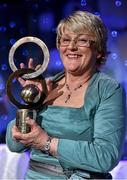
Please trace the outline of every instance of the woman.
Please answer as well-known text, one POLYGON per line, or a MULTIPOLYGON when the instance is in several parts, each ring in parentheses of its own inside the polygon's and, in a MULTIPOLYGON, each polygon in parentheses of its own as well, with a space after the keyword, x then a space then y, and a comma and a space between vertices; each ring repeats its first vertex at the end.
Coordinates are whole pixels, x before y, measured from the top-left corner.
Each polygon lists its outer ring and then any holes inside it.
MULTIPOLYGON (((66 71, 55 76, 52 81, 53 86, 43 105, 43 109, 38 114, 37 122, 29 118, 27 122, 31 127, 31 132, 27 134, 21 134, 15 125, 15 121, 10 122, 8 126, 6 140, 7 138, 7 144, 10 150, 16 152, 23 152, 30 149, 30 161, 26 177, 26 179, 89 179, 93 178, 100 179, 111 179, 109 172, 116 166, 120 159, 124 140, 125 130, 124 117, 125 119, 125 97, 124 92, 119 83, 99 71, 99 67, 105 60, 107 53, 106 45, 107 37, 107 32, 105 27, 100 18, 88 12, 78 11, 59 22, 57 30, 57 45, 65 70, 66 71)), ((32 62, 30 59, 29 67, 33 66, 32 62)))

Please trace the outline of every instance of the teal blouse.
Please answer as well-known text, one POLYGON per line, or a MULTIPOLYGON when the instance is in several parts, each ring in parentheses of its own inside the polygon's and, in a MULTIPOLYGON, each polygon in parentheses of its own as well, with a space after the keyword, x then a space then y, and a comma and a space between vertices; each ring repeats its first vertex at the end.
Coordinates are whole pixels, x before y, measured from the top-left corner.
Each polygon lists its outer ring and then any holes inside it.
MULTIPOLYGON (((79 169, 89 171, 104 173, 111 171, 117 164, 121 157, 123 144, 125 135, 125 93, 120 84, 103 73, 97 71, 90 80, 84 99, 84 104, 82 107, 78 108, 67 107, 51 105, 45 106, 42 111, 40 111, 37 121, 45 130, 51 136, 59 138, 58 151, 58 157, 56 158, 43 153, 39 150, 31 148, 30 157, 32 159, 44 163, 53 164, 61 166, 65 169, 79 169)), ((28 149, 22 144, 12 139, 11 128, 15 122, 15 120, 10 122, 7 129, 6 140, 8 146, 11 151, 16 152, 23 152, 28 149)), ((27 177, 44 179, 42 178, 54 179, 48 174, 42 174, 28 170, 27 177)), ((64 176, 60 178, 64 178, 64 176)))

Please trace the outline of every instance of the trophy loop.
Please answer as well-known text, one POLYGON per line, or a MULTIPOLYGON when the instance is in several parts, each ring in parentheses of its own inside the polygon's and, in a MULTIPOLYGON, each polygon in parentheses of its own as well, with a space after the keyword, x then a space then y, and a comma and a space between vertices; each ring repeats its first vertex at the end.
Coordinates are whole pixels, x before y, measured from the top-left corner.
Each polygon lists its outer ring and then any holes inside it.
POLYGON ((47 91, 46 87, 46 83, 42 76, 40 76, 42 75, 38 76, 39 81, 40 80, 43 90, 43 91, 40 98, 38 102, 30 104, 22 104, 22 103, 17 101, 15 97, 13 95, 11 87, 12 83, 14 78, 18 78, 23 76, 23 75, 27 73, 25 72, 31 73, 36 71, 32 69, 20 69, 18 70, 17 70, 10 75, 7 81, 6 85, 6 89, 9 100, 17 107, 20 109, 36 109, 41 105, 42 105, 43 102, 46 96, 47 91))
POLYGON ((28 42, 32 42, 37 44, 41 49, 43 51, 44 57, 43 63, 40 67, 39 69, 34 72, 26 74, 25 73, 22 77, 25 79, 30 79, 35 78, 42 74, 46 69, 48 65, 49 61, 49 52, 47 47, 43 41, 42 41, 38 38, 30 36, 26 36, 28 37, 24 37, 20 39, 17 41, 16 42, 11 48, 9 54, 9 64, 13 72, 14 72, 18 69, 17 68, 14 63, 14 54, 16 50, 20 45, 28 42))
POLYGON ((35 120, 36 120, 37 110, 42 106, 47 94, 47 88, 45 80, 41 74, 45 71, 48 65, 49 61, 49 52, 47 47, 44 43, 44 42, 37 38, 28 36, 20 39, 13 45, 9 52, 9 64, 13 72, 9 77, 7 83, 6 82, 6 87, 7 95, 9 99, 18 109, 16 115, 16 125, 21 133, 29 133, 31 130, 28 124, 27 125, 26 117, 29 117, 35 120), (37 44, 41 49, 43 51, 44 59, 42 64, 38 70, 34 70, 29 68, 25 69, 17 69, 17 68, 14 63, 14 54, 17 48, 22 44, 28 42, 32 42, 37 44), (39 81, 39 82, 42 87, 42 91, 35 85, 37 84, 28 84, 24 87, 23 88, 19 96, 22 99, 18 99, 13 95, 12 88, 12 84, 15 77, 18 80, 20 77, 25 79, 28 80, 39 81))

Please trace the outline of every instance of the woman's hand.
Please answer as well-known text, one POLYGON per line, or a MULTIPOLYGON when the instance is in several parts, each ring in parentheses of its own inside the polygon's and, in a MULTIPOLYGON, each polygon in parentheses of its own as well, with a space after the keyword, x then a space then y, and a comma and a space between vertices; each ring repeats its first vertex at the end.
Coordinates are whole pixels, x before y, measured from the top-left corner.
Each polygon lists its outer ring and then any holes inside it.
POLYGON ((27 119, 27 123, 31 128, 31 132, 26 134, 21 134, 23 133, 19 132, 18 128, 15 126, 13 126, 12 131, 12 137, 16 140, 20 142, 26 146, 30 146, 36 149, 40 149, 45 145, 47 140, 48 140, 49 136, 48 135, 35 121, 35 120, 28 118, 27 119))

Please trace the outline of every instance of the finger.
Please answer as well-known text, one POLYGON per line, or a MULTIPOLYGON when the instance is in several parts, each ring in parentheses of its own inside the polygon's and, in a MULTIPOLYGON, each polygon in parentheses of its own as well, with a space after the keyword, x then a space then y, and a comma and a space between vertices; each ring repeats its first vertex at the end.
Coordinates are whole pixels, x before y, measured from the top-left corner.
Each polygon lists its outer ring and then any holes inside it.
POLYGON ((20 140, 19 142, 27 146, 28 146, 32 145, 32 141, 24 140, 20 140))
POLYGON ((24 139, 23 136, 23 134, 15 129, 13 129, 12 132, 13 139, 19 140, 24 139))
POLYGON ((16 125, 15 124, 12 128, 13 131, 16 132, 20 132, 16 125))
POLYGON ((19 132, 18 128, 14 125, 12 128, 12 137, 14 140, 18 140, 17 139, 15 136, 17 132, 19 132))
POLYGON ((32 134, 28 133, 25 133, 17 132, 12 136, 16 139, 22 141, 27 141, 27 142, 31 140, 31 138, 32 134))
POLYGON ((37 127, 38 126, 36 122, 34 121, 36 120, 30 119, 28 116, 26 119, 26 123, 31 126, 31 128, 37 127))
POLYGON ((46 82, 47 84, 51 84, 52 82, 51 78, 46 78, 46 82))
POLYGON ((28 64, 28 68, 34 69, 32 68, 34 68, 33 64, 33 60, 34 59, 30 58, 28 64))
POLYGON ((32 142, 32 140, 31 140, 33 136, 33 132, 31 133, 21 133, 17 127, 17 126, 14 125, 12 128, 12 133, 13 139, 20 141, 22 140, 23 141, 32 142))
POLYGON ((25 85, 25 80, 23 80, 23 79, 19 77, 18 80, 20 84, 24 87, 25 85))
POLYGON ((41 64, 40 64, 36 66, 35 70, 38 70, 41 66, 41 64))
POLYGON ((20 67, 21 69, 25 68, 25 67, 24 63, 20 63, 20 67))
POLYGON ((48 79, 47 77, 46 82, 48 93, 51 92, 53 84, 52 80, 49 78, 48 79))

